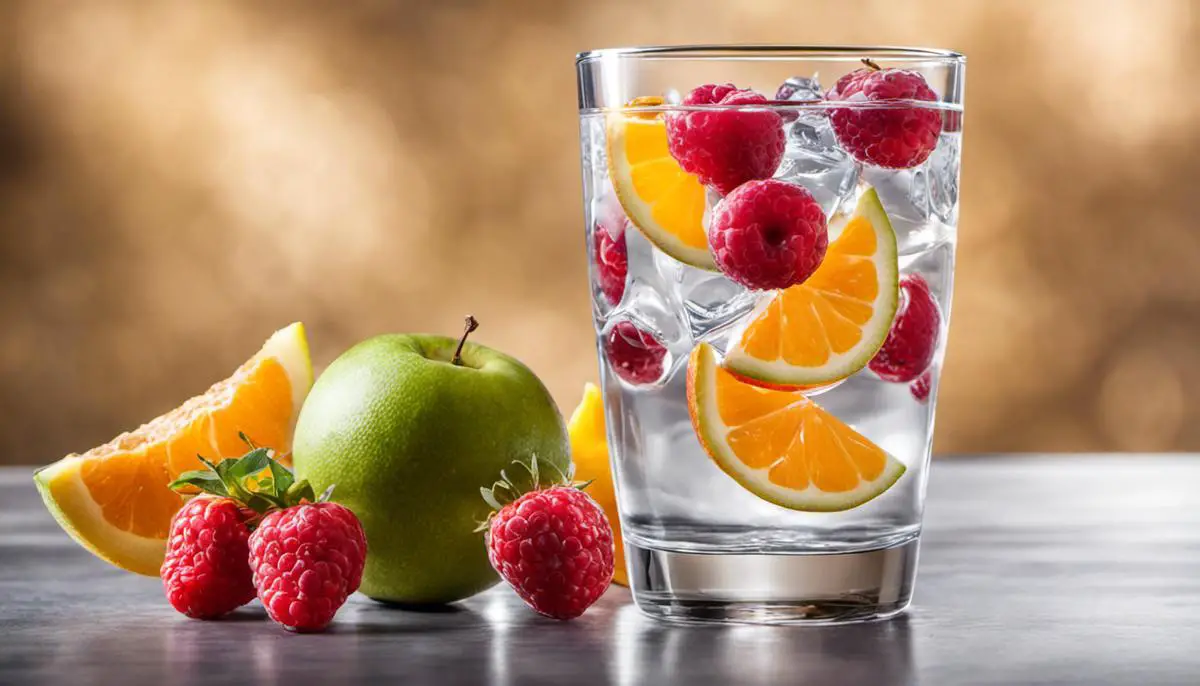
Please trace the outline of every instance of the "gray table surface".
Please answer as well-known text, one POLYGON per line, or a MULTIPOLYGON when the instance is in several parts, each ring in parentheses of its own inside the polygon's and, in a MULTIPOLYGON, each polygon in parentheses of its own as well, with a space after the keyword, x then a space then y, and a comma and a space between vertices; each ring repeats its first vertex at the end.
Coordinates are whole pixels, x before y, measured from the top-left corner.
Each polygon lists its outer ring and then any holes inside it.
POLYGON ((1013 456, 939 461, 932 472, 917 595, 908 615, 888 622, 829 628, 685 627, 659 624, 638 614, 625 589, 615 587, 581 619, 562 624, 533 615, 507 590, 495 589, 445 611, 420 613, 387 608, 356 596, 343 608, 332 631, 321 635, 290 635, 269 622, 256 604, 219 623, 187 620, 167 606, 157 580, 120 573, 69 542, 41 506, 26 469, 0 469, 0 684, 340 684, 361 683, 448 684, 690 684, 939 684, 1199 684, 1200 672, 1200 456, 1013 456))

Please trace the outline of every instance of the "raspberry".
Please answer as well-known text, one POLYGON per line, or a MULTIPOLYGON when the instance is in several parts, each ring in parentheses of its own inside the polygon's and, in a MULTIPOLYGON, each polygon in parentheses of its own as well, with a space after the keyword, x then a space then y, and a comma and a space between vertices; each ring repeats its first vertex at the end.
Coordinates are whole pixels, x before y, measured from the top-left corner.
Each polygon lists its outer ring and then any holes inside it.
POLYGON ((625 219, 624 226, 619 232, 615 233, 598 221, 594 228, 594 250, 600 288, 609 303, 614 306, 619 303, 624 293, 628 269, 627 250, 624 231, 628 229, 628 223, 625 219))
POLYGON ((941 323, 940 311, 926 281, 918 273, 904 277, 900 282, 901 300, 897 314, 887 338, 879 351, 869 364, 869 368, 886 381, 901 383, 913 382, 929 368, 936 350, 941 323))
POLYGON ((716 263, 723 273, 732 280, 752 289, 782 289, 803 282, 817 269, 824 257, 828 243, 826 219, 820 206, 808 190, 780 180, 748 181, 725 197, 715 208, 708 232, 709 244, 716 263))
POLYGON ((530 492, 502 507, 489 523, 487 539, 488 557, 493 567, 536 612, 555 619, 566 620, 579 616, 601 596, 610 584, 614 569, 614 545, 611 525, 595 501, 580 490, 567 486, 556 486, 530 492))
POLYGON ((167 599, 176 610, 192 618, 211 619, 226 614, 251 601, 255 594, 251 570, 247 561, 249 530, 246 522, 254 513, 245 510, 233 499, 202 496, 191 500, 174 517, 171 524, 164 561, 160 573, 167 599))
POLYGON ((617 323, 606 336, 604 347, 610 366, 619 377, 632 384, 648 384, 657 381, 663 373, 666 348, 650 333, 640 328, 632 322, 625 320, 617 323))
POLYGON ((910 385, 910 390, 914 398, 919 402, 923 403, 927 402, 931 389, 931 373, 927 370, 910 385))
POLYGON ((297 631, 315 631, 325 628, 346 600, 360 585, 367 552, 367 542, 361 524, 352 511, 339 503, 319 502, 299 505, 269 512, 250 537, 250 564, 259 598, 272 619, 286 628, 297 631))
MULTIPOLYGON (((942 117, 939 111, 909 106, 899 106, 885 109, 845 108, 833 109, 830 114, 832 126, 840 144, 857 160, 881 167, 897 169, 911 168, 925 161, 935 148, 942 128, 942 117)), ((868 68, 856 70, 842 77, 826 96, 829 101, 872 102, 894 100, 915 100, 937 102, 937 96, 919 72, 896 69, 879 69, 868 62, 868 68)))
MULTIPOLYGON (((698 177, 703 184, 711 186, 724 195, 748 180, 769 178, 773 176, 783 156, 785 141, 782 118, 775 112, 763 109, 753 111, 721 110, 674 113, 666 115, 669 151, 684 170, 698 177)), ((684 106, 721 105, 762 105, 768 102, 763 95, 747 90, 739 90, 730 84, 701 86, 691 91, 683 101, 684 106)))
POLYGON ((732 93, 738 92, 741 90, 732 84, 708 84, 696 87, 686 95, 680 104, 688 106, 715 104, 720 103, 723 98, 732 93))

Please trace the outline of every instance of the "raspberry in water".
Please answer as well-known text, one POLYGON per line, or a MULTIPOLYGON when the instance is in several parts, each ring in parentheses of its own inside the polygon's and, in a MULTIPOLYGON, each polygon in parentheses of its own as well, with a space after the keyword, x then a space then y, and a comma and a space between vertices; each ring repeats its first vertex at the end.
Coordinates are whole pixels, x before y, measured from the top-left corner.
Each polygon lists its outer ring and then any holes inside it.
MULTIPOLYGON (((768 109, 735 110, 734 109, 685 111, 669 114, 666 118, 669 151, 684 170, 698 177, 701 182, 725 194, 749 180, 770 178, 776 171, 782 159, 786 142, 781 115, 768 109)), ((685 106, 721 105, 726 106, 741 105, 745 106, 764 105, 769 102, 763 95, 749 90, 740 90, 730 84, 700 86, 690 92, 681 103, 685 106)))
POLYGON ((663 373, 666 348, 650 333, 640 328, 631 321, 625 320, 617 323, 606 336, 604 347, 611 368, 620 378, 631 384, 648 384, 657 381, 663 373))
MULTIPOLYGON (((830 112, 831 122, 838 141, 858 161, 882 167, 896 169, 911 168, 924 162, 935 149, 942 127, 942 115, 938 110, 898 104, 887 108, 837 108, 830 112)), ((871 61, 863 60, 867 66, 843 76, 827 94, 827 100, 873 102, 896 100, 937 102, 938 98, 919 72, 899 69, 881 69, 871 61)))
POLYGON ((925 279, 918 274, 912 274, 900 279, 901 300, 891 329, 882 347, 869 364, 869 368, 886 381, 906 383, 916 380, 929 368, 936 350, 941 323, 941 313, 925 279))
POLYGON ((753 289, 783 289, 803 282, 816 270, 823 260, 828 245, 826 219, 820 205, 805 188, 783 181, 771 179, 747 182, 725 197, 715 209, 708 232, 711 251, 719 268, 731 280, 753 289))

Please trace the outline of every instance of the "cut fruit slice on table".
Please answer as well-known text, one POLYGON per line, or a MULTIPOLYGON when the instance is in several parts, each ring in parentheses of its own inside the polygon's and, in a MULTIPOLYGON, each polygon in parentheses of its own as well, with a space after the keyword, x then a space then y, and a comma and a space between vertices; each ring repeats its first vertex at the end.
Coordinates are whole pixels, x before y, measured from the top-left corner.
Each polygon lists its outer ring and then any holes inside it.
MULTIPOLYGON (((703 220, 706 204, 705 189, 697 178, 683 170, 669 152, 665 122, 662 113, 649 113, 621 111, 608 115, 607 128, 609 175, 618 198, 629 219, 660 250, 681 262, 703 269, 717 270, 709 249, 703 220)), ((663 105, 663 99, 655 97, 636 98, 630 105, 642 107, 663 105)))
POLYGON ((573 478, 582 482, 591 482, 584 491, 594 499, 604 512, 612 528, 615 548, 613 582, 628 587, 628 581, 616 499, 606 434, 606 422, 600 389, 592 383, 586 383, 582 400, 571 416, 567 426, 572 458, 576 470, 573 478))
POLYGON ((203 468, 198 455, 214 461, 243 454, 246 448, 238 433, 243 432, 258 445, 272 448, 282 454, 290 451, 292 430, 301 405, 313 383, 313 373, 303 324, 295 323, 271 335, 260 351, 229 377, 174 410, 85 453, 68 456, 38 471, 33 478, 48 508, 63 529, 88 550, 119 568, 156 577, 162 562, 170 520, 185 500, 167 486, 182 471, 203 468))
POLYGON ((689 360, 687 386, 689 411, 698 439, 715 463, 740 485, 765 500, 793 510, 823 512, 848 510, 867 502, 889 489, 905 473, 905 465, 805 396, 802 392, 773 390, 745 383, 719 365, 712 346, 702 342, 695 348, 689 360))
POLYGON ((777 293, 755 310, 736 343, 731 346, 724 362, 726 368, 750 383, 779 388, 818 386, 845 378, 865 367, 885 341, 897 308, 899 295, 896 237, 875 189, 867 189, 836 240, 831 243, 820 266, 807 281, 777 293))

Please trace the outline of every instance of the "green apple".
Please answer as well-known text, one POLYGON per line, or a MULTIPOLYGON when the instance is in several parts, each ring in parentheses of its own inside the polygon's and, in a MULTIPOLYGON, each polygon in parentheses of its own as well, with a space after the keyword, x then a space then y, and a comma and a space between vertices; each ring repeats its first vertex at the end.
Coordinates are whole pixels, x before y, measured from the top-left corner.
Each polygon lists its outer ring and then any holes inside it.
POLYGON ((368 540, 368 556, 360 590, 373 599, 406 604, 451 603, 487 589, 499 579, 488 562, 482 534, 475 529, 490 513, 479 488, 492 486, 503 468, 510 475, 524 472, 513 461, 528 464, 534 454, 543 471, 569 470, 569 451, 562 417, 546 388, 532 371, 513 357, 464 340, 476 325, 471 317, 462 340, 433 335, 383 335, 361 342, 336 359, 315 383, 299 415, 292 454, 297 477, 308 479, 318 493, 334 484, 333 499, 351 508, 362 521, 368 540))

